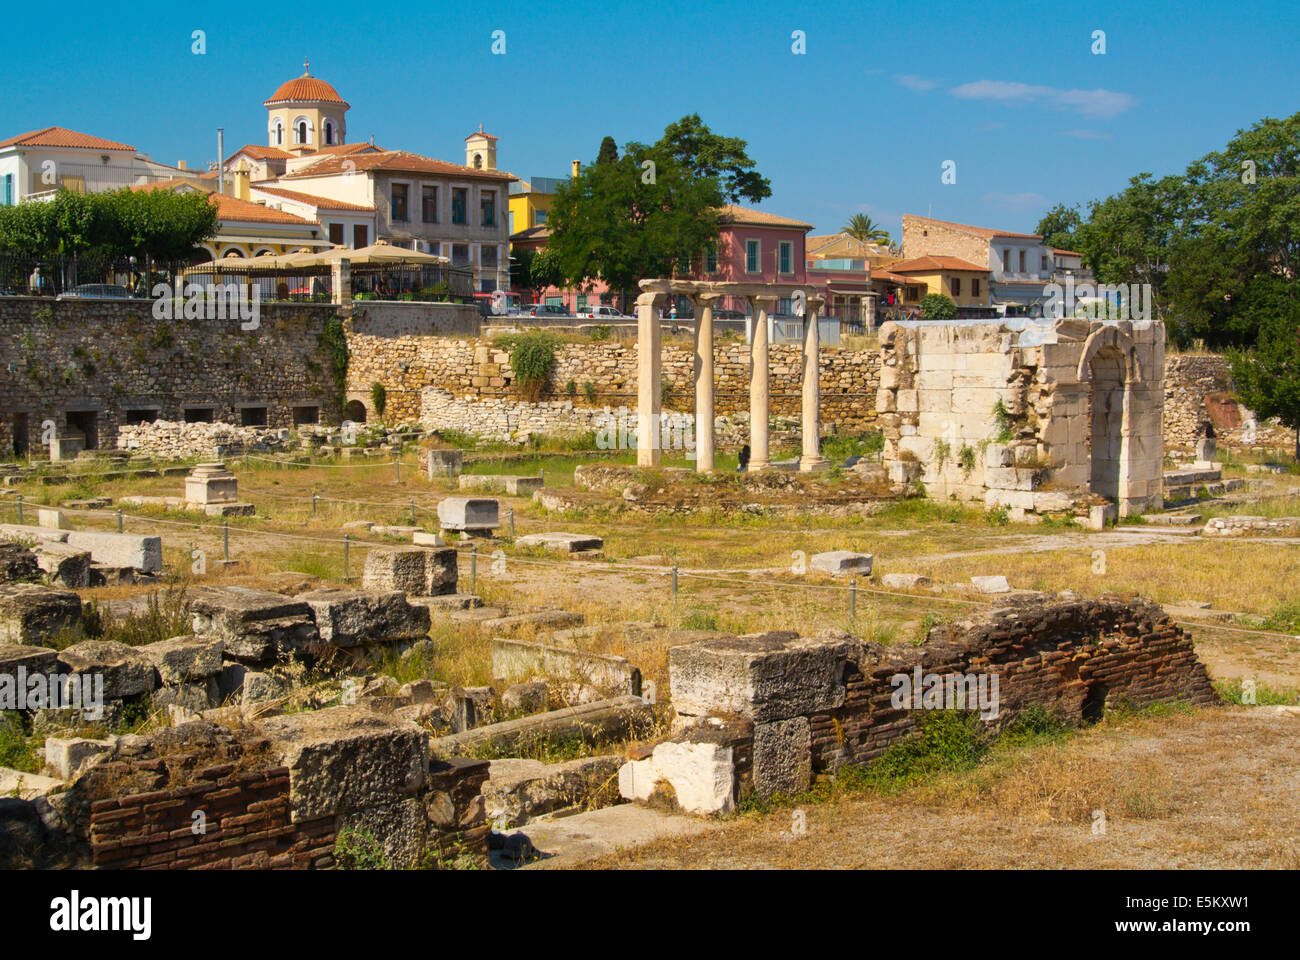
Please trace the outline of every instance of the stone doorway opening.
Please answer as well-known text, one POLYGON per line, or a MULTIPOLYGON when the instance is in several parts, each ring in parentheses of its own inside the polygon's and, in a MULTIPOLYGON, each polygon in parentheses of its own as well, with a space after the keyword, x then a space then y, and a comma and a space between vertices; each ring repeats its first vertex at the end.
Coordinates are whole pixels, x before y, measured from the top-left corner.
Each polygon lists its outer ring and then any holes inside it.
POLYGON ((1125 357, 1117 347, 1107 346, 1098 350, 1089 363, 1090 385, 1090 476, 1089 489, 1093 493, 1117 502, 1120 497, 1124 458, 1126 454, 1124 439, 1127 382, 1125 357))
POLYGON ((84 450, 92 450, 97 448, 98 435, 97 430, 97 411, 68 411, 66 415, 66 424, 69 431, 79 433, 84 436, 84 450))

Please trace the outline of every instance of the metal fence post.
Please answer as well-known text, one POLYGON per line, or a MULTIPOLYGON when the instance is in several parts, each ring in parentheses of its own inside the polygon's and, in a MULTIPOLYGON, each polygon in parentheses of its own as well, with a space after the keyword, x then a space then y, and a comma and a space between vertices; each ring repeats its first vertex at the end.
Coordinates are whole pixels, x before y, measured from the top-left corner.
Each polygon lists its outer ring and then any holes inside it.
POLYGON ((410 504, 410 512, 411 522, 412 526, 417 525, 416 520, 416 511, 414 501, 411 497, 410 504))
POLYGON ((119 507, 117 511, 117 520, 118 532, 121 533, 123 532, 123 510, 119 507))
POLYGON ((20 493, 17 497, 17 503, 18 523, 21 525, 24 521, 24 497, 20 493))
POLYGON ((856 593, 856 578, 850 578, 849 605, 849 621, 851 629, 854 624, 855 619, 856 593))
POLYGON ((348 582, 350 578, 349 575, 349 558, 350 534, 344 533, 344 582, 348 582))
POLYGON ((223 555, 224 561, 228 563, 230 559, 229 550, 229 524, 228 520, 223 520, 223 555))
POLYGON ((311 513, 313 517, 317 515, 317 494, 313 490, 311 497, 311 513))
POLYGON ((513 507, 509 507, 509 515, 510 535, 512 539, 515 538, 515 519, 513 507))

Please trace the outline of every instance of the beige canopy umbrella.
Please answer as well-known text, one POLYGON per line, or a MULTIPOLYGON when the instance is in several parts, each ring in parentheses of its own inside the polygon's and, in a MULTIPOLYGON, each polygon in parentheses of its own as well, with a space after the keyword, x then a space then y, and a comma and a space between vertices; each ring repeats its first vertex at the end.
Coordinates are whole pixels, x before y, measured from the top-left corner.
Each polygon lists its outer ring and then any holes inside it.
POLYGON ((422 265, 445 264, 450 262, 448 258, 392 245, 386 241, 380 240, 366 247, 350 250, 339 246, 318 256, 329 258, 326 262, 332 262, 341 258, 347 258, 354 265, 374 265, 401 264, 422 265))

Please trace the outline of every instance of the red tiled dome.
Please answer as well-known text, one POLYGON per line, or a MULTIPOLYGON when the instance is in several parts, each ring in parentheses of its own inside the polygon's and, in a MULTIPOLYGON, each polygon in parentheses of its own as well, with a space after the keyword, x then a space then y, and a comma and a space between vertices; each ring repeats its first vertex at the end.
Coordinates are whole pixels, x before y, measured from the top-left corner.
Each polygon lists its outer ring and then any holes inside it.
POLYGON ((292 101, 327 102, 347 104, 330 84, 307 74, 306 74, 283 83, 263 105, 269 105, 277 102, 292 101))

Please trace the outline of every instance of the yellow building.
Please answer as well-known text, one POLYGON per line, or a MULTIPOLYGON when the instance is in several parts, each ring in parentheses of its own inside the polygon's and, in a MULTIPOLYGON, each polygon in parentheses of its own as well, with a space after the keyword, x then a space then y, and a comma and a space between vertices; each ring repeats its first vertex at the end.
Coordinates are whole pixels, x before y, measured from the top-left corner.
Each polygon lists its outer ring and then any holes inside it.
MULTIPOLYGON (((924 282, 926 286, 925 294, 934 293, 945 294, 958 306, 989 306, 989 269, 956 257, 944 256, 923 256, 894 263, 878 269, 895 275, 924 282)), ((873 269, 873 276, 879 271, 873 269)))
MULTIPOLYGON (((568 182, 560 179, 545 177, 534 177, 527 180, 521 179, 511 185, 508 207, 510 222, 510 232, 512 236, 539 227, 546 228, 552 202, 560 184, 568 182)), ((574 177, 578 175, 579 163, 574 160, 572 173, 574 177)))

